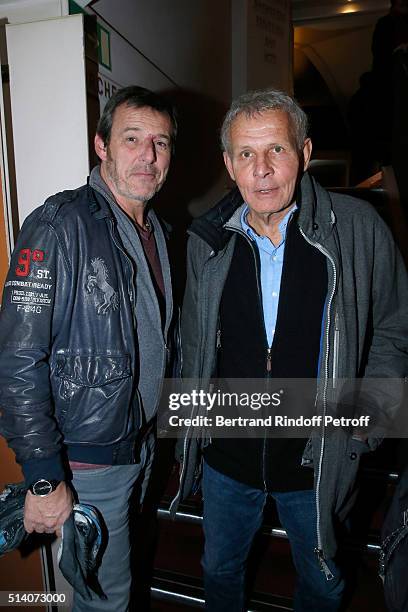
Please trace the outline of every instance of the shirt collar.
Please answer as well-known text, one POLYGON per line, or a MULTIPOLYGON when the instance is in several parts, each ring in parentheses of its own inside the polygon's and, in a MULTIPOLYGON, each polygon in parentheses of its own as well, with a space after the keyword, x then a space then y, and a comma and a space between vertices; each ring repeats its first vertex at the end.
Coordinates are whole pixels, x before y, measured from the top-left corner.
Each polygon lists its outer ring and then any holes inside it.
MULTIPOLYGON (((256 240, 256 238, 262 238, 265 236, 259 236, 248 224, 246 219, 249 212, 249 208, 247 204, 246 204, 242 211, 241 216, 241 226, 244 231, 251 239, 256 240)), ((298 208, 297 204, 295 202, 291 209, 288 211, 279 224, 279 230, 283 239, 285 238, 287 226, 291 217, 298 208)))

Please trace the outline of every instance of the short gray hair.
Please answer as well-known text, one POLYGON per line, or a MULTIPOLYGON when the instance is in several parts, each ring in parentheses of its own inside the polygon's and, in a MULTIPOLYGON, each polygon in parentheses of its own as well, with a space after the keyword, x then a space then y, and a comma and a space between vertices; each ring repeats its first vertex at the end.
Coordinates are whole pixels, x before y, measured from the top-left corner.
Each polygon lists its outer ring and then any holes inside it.
POLYGON ((221 138, 222 150, 230 154, 230 134, 231 126, 236 117, 243 112, 248 119, 264 111, 275 110, 281 110, 287 113, 291 124, 294 138, 299 151, 299 153, 302 149, 308 133, 308 120, 306 115, 295 100, 295 99, 284 92, 270 88, 268 89, 251 91, 241 95, 232 102, 231 106, 224 119, 221 129, 221 138))

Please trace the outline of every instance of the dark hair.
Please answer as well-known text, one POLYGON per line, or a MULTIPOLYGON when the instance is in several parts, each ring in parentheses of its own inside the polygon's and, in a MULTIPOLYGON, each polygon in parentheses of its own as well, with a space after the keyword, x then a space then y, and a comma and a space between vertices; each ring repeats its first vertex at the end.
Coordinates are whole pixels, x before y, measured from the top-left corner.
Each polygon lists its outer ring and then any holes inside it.
POLYGON ((108 145, 110 140, 114 113, 117 108, 123 104, 136 108, 148 107, 168 116, 170 120, 172 128, 171 140, 173 150, 177 131, 177 122, 175 109, 171 103, 163 96, 144 88, 137 86, 129 86, 120 89, 109 99, 98 122, 96 132, 102 139, 105 145, 108 145))

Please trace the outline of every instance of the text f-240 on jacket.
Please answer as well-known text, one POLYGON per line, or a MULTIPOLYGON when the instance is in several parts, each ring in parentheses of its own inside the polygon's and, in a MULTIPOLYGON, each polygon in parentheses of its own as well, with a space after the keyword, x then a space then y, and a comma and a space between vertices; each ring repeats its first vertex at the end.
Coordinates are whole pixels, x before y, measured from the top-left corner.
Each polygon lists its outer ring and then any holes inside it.
MULTIPOLYGON (((381 396, 381 389, 375 399, 378 410, 388 411, 392 417, 401 403, 403 380, 408 371, 408 282, 406 270, 388 229, 371 205, 357 199, 324 190, 309 174, 304 173, 295 198, 299 208, 298 224, 302 237, 326 256, 328 277, 328 291, 322 325, 322 337, 317 399, 317 414, 324 414, 328 390, 334 388, 333 379, 380 379, 389 378, 397 381, 393 388, 394 395, 381 396)), ((183 306, 182 329, 183 377, 206 383, 214 374, 220 301, 233 254, 237 230, 241 229, 240 219, 243 203, 239 192, 235 190, 201 218, 194 221, 189 232, 186 293, 183 306)), ((319 554, 324 558, 332 558, 336 550, 334 523, 346 515, 352 502, 352 491, 361 453, 377 446, 378 441, 375 437, 364 442, 354 439, 340 428, 335 435, 315 435, 306 445, 302 463, 314 468, 318 523, 317 528, 319 554)), ((170 508, 174 512, 179 501, 190 493, 197 471, 198 449, 203 441, 190 438, 188 431, 184 442, 180 489, 170 508)))
MULTIPOLYGON (((26 219, 19 235, 4 288, 0 324, 0 430, 16 454, 17 462, 23 466, 53 458, 59 467, 54 469, 54 477, 65 478, 61 457, 62 444, 77 448, 87 446, 97 450, 135 437, 143 419, 137 387, 138 353, 134 316, 135 304, 135 287, 133 266, 124 251, 111 210, 104 197, 88 184, 76 190, 63 192, 50 198, 26 219)), ((164 333, 159 325, 152 340, 157 342, 163 370, 157 372, 157 380, 162 380, 165 371, 167 354, 166 340, 169 324, 166 320, 164 333)))

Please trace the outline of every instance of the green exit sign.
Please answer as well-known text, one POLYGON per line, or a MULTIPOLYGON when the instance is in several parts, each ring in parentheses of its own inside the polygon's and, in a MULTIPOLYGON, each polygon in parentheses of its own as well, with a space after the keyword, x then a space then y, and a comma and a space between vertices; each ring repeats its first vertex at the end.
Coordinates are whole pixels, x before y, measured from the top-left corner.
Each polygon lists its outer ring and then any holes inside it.
MULTIPOLYGON (((112 69, 111 64, 110 32, 102 26, 97 22, 98 55, 98 60, 101 65, 110 70, 112 69)), ((86 11, 73 0, 69 0, 69 14, 76 14, 81 13, 87 15, 86 11)))
POLYGON ((111 70, 111 59, 110 36, 110 32, 98 23, 97 25, 98 47, 98 57, 99 63, 110 70, 111 70))

